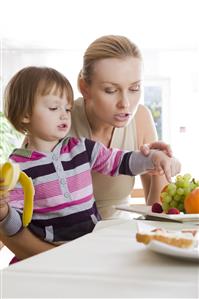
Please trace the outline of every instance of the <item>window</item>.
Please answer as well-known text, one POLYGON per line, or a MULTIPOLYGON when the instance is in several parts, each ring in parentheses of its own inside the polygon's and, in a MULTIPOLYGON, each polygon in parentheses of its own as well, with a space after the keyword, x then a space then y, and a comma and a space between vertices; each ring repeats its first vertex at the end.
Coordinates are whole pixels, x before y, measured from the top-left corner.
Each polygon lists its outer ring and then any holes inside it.
POLYGON ((164 140, 168 142, 169 142, 170 136, 169 115, 168 110, 169 112, 169 81, 168 79, 152 78, 146 78, 144 88, 144 103, 150 110, 152 114, 154 120, 158 135, 159 140, 164 140))

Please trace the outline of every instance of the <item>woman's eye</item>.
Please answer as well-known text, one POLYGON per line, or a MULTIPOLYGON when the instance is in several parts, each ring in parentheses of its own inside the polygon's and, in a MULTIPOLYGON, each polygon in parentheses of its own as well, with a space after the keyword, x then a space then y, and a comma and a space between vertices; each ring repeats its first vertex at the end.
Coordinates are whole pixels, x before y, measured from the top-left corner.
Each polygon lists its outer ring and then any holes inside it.
POLYGON ((69 113, 71 112, 71 109, 66 109, 66 112, 69 113))
POLYGON ((57 110, 57 107, 50 107, 49 109, 50 111, 54 111, 57 110))
POLYGON ((140 85, 136 85, 132 87, 129 89, 132 91, 139 91, 140 89, 140 85))
POLYGON ((118 90, 114 89, 105 89, 105 93, 111 94, 116 92, 118 90))

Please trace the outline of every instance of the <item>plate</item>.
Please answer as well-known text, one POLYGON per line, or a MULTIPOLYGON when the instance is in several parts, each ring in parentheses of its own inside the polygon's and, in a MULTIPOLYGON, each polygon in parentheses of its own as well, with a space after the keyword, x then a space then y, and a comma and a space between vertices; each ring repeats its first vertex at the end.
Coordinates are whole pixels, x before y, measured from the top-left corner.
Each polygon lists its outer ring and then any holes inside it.
MULTIPOLYGON (((194 242, 194 247, 190 248, 181 248, 170 245, 156 240, 151 240, 149 244, 145 245, 147 249, 155 252, 161 254, 174 257, 177 258, 186 259, 191 261, 195 261, 199 262, 199 241, 197 237, 196 238, 194 242)), ((159 227, 153 227, 155 226, 149 224, 145 221, 140 221, 140 220, 136 222, 137 228, 137 232, 144 233, 150 232, 156 228, 161 228, 159 227)), ((182 230, 180 229, 179 231, 179 227, 178 225, 178 229, 171 230, 166 229, 166 231, 172 233, 177 232, 182 230)))
POLYGON ((116 209, 126 211, 133 212, 144 215, 148 218, 146 219, 157 220, 165 220, 179 222, 194 222, 199 224, 199 214, 186 214, 182 213, 178 214, 171 214, 159 213, 155 213, 151 211, 152 207, 151 206, 141 205, 132 205, 128 204, 130 205, 118 205, 117 204, 116 209))
POLYGON ((196 248, 186 249, 180 248, 163 243, 155 240, 152 240, 147 246, 146 244, 146 248, 154 252, 156 252, 164 255, 171 256, 177 258, 184 259, 192 261, 196 261, 199 262, 199 248, 195 247, 196 248))

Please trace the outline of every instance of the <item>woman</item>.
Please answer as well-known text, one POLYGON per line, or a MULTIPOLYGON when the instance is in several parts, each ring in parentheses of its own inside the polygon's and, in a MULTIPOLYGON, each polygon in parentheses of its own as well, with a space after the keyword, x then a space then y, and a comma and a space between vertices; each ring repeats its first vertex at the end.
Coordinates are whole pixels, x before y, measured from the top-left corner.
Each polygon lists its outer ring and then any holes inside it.
MULTIPOLYGON (((148 109, 139 103, 141 92, 142 70, 142 60, 140 52, 136 45, 123 36, 104 36, 93 42, 88 48, 85 53, 83 67, 80 73, 78 82, 83 98, 76 100, 72 115, 72 124, 71 135, 88 137, 94 140, 100 141, 109 147, 116 147, 129 150, 137 149, 144 144, 154 142, 150 147, 164 150, 170 155, 170 147, 162 143, 156 143, 157 136, 153 120, 148 109)), ((122 176, 115 180, 109 180, 109 178, 99 175, 93 174, 94 191, 98 207, 101 215, 103 219, 112 218, 118 216, 117 212, 114 207, 115 204, 127 202, 128 198, 134 186, 134 179, 122 176)), ((54 247, 54 245, 41 241, 25 227, 22 231, 11 237, 7 237, 0 232, 0 239, 19 259, 23 259, 54 247)), ((155 176, 148 174, 144 174, 141 176, 147 205, 151 204, 155 201, 159 201, 160 189, 167 183, 165 177, 155 176)), ((143 148, 141 150, 147 154, 148 150, 143 148)))
MULTIPOLYGON (((118 36, 111 35, 101 37, 94 41, 87 49, 84 55, 83 66, 78 79, 78 85, 83 97, 76 100, 72 113, 72 127, 71 134, 79 137, 82 136, 104 143, 107 147, 114 147, 129 150, 135 150, 140 148, 144 144, 153 142, 157 140, 157 134, 151 114, 147 108, 140 104, 141 89, 142 81, 142 59, 141 54, 137 46, 124 36, 118 36)), ((99 174, 93 173, 93 178, 94 192, 98 208, 103 219, 118 217, 122 214, 115 210, 114 205, 127 203, 128 198, 132 191, 135 178, 122 176, 112 178, 99 174)), ((159 200, 161 188, 167 183, 165 177, 155 176, 148 174, 141 175, 146 202, 149 206, 159 200)), ((155 142, 154 147, 158 146, 155 142)))

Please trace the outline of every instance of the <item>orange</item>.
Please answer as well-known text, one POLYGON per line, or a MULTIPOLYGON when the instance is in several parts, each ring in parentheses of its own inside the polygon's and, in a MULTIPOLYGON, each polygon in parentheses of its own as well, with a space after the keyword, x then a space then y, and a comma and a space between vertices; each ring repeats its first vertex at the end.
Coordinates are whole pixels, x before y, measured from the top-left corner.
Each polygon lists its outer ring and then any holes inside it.
POLYGON ((184 201, 184 206, 186 213, 192 214, 196 214, 199 213, 199 187, 196 188, 191 192, 187 195, 184 201))
MULTIPOLYGON (((166 186, 165 185, 161 191, 161 193, 162 193, 167 191, 168 183, 166 186)), ((161 195, 160 194, 160 199, 162 203, 163 201, 163 199, 161 195)))

